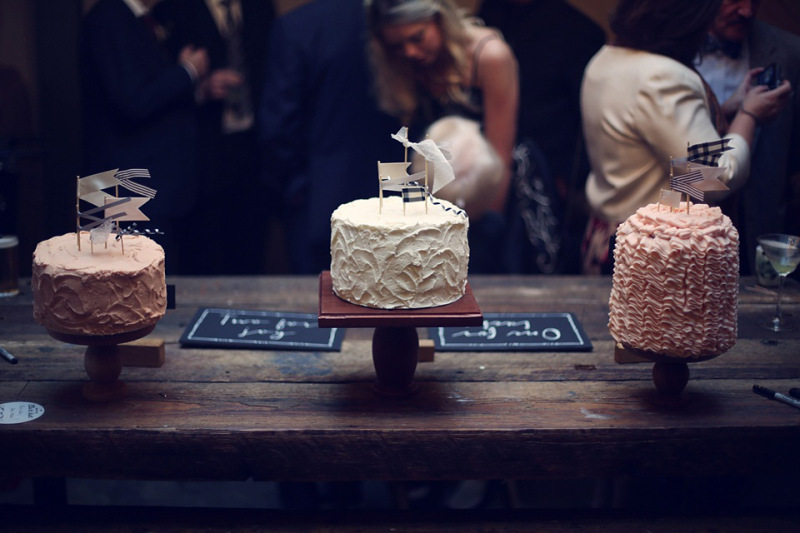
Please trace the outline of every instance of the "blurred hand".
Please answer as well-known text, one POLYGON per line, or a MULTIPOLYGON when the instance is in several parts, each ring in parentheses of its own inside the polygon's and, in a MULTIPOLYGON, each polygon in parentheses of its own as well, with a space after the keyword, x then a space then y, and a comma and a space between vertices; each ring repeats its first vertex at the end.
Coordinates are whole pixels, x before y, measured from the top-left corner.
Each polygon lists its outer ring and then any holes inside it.
POLYGON ((226 98, 231 89, 238 87, 244 82, 243 76, 234 70, 228 68, 215 70, 203 81, 203 90, 206 97, 214 100, 218 100, 226 98))
POLYGON ((789 80, 784 80, 779 86, 772 90, 762 85, 752 87, 747 93, 742 104, 742 108, 751 113, 757 116, 760 123, 771 121, 785 108, 792 94, 792 88, 789 80))
POLYGON ((209 66, 209 61, 207 53, 205 49, 199 49, 189 45, 182 49, 179 55, 179 62, 191 65, 197 73, 199 79, 202 79, 207 74, 209 66))

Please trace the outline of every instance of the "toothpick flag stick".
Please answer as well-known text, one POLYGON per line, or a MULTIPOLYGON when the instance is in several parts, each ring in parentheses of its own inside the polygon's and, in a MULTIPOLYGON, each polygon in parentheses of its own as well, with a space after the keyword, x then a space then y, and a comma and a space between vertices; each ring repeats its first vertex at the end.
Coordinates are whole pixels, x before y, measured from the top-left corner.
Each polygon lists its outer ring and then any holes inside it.
MULTIPOLYGON (((425 160, 425 191, 429 190, 428 189, 428 162, 426 158, 425 160)), ((425 209, 426 215, 428 212, 428 202, 426 198, 424 202, 425 204, 425 209)))
POLYGON ((380 161, 377 162, 378 166, 378 170, 379 192, 379 214, 383 213, 382 212, 383 194, 383 189, 381 181, 381 174, 380 170, 381 168, 380 161))

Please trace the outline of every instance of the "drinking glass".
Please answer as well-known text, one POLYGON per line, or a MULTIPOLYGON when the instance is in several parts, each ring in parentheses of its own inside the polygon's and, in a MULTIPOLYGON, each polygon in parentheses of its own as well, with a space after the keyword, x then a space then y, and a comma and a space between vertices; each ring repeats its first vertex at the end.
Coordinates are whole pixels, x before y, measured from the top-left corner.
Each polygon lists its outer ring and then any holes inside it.
POLYGON ((795 328, 794 322, 788 317, 783 316, 781 310, 781 301, 785 278, 794 271, 800 262, 800 237, 786 234, 775 233, 758 236, 758 241, 772 266, 779 276, 779 285, 775 316, 760 325, 774 332, 788 331, 795 328))

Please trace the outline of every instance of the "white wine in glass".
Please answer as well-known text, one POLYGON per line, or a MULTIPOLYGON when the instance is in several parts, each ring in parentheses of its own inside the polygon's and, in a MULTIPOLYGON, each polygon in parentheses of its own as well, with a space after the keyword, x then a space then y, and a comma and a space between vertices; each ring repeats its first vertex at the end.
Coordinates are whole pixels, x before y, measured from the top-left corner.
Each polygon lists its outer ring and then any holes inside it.
POLYGON ((791 235, 775 233, 762 235, 757 239, 772 266, 779 276, 779 288, 775 316, 761 324, 768 329, 777 332, 791 330, 796 327, 793 321, 782 315, 781 306, 782 295, 785 278, 795 270, 800 262, 800 237, 791 235))

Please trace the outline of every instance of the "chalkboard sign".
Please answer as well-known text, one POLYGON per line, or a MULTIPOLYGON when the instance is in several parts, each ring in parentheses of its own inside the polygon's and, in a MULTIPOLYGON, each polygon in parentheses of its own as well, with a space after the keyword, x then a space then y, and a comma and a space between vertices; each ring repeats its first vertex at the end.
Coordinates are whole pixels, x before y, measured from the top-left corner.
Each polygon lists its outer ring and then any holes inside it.
POLYGON ((434 340, 436 351, 592 351, 592 345, 573 313, 530 313, 526 314, 508 313, 484 313, 483 325, 479 327, 447 327, 429 328, 429 335, 434 340))
POLYGON ((223 347, 276 350, 340 351, 344 330, 340 328, 319 328, 317 324, 317 316, 313 314, 210 308, 200 308, 184 332, 179 342, 184 346, 207 347, 223 347))

